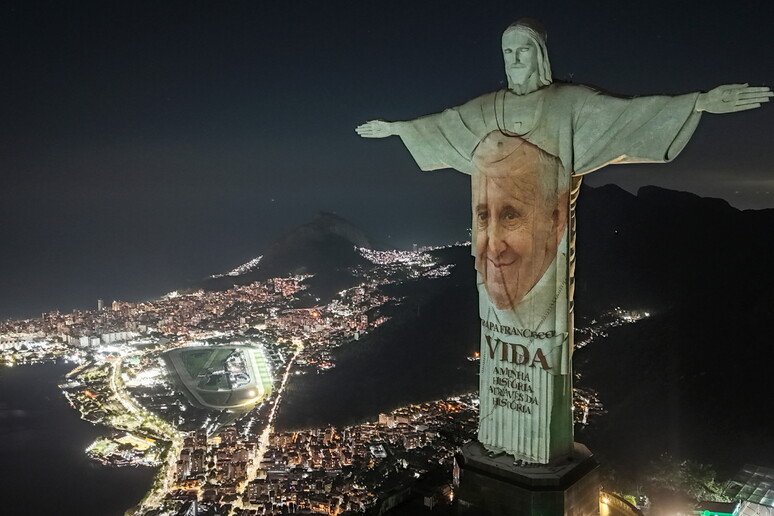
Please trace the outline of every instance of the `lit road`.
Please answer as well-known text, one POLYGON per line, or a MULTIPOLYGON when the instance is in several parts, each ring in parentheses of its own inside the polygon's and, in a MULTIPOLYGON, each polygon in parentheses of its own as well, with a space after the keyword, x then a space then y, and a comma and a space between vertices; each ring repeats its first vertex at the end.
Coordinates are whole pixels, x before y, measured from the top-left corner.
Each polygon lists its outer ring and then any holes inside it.
POLYGON ((253 504, 243 502, 242 497, 248 483, 256 478, 259 468, 269 444, 269 439, 272 432, 277 409, 279 405, 291 371, 294 362, 303 349, 303 343, 299 340, 294 342, 296 345, 296 350, 288 362, 279 387, 277 391, 277 396, 272 406, 266 426, 260 436, 254 458, 251 466, 247 468, 245 481, 241 483, 237 492, 239 496, 234 503, 235 507, 247 509, 254 509, 253 504))
POLYGON ((142 514, 145 510, 161 505, 164 496, 174 481, 176 462, 182 448, 184 434, 178 431, 174 427, 140 405, 126 392, 121 377, 121 367, 123 359, 127 357, 142 354, 139 352, 116 358, 111 365, 110 388, 115 397, 128 412, 140 420, 137 426, 153 430, 156 437, 171 442, 166 458, 166 463, 161 466, 159 472, 154 480, 153 486, 139 506, 137 513, 142 514))
POLYGON ((257 472, 258 466, 261 462, 268 446, 269 442, 269 437, 273 430, 273 423, 276 416, 276 412, 281 400, 283 392, 289 377, 292 366, 297 357, 303 349, 303 344, 298 340, 296 350, 290 360, 283 376, 276 400, 271 409, 267 425, 261 435, 257 449, 251 474, 248 474, 248 482, 254 478, 257 472))

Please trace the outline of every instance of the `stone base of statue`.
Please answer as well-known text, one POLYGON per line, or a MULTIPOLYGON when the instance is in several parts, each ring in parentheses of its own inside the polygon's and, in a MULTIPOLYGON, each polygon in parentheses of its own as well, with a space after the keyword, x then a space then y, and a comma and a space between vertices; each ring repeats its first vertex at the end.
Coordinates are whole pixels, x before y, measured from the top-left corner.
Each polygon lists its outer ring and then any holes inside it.
POLYGON ((478 441, 472 441, 463 447, 462 452, 455 457, 456 504, 460 515, 500 516, 505 515, 534 516, 590 516, 599 514, 600 485, 598 475, 598 464, 589 450, 583 445, 576 442, 570 456, 545 465, 531 464, 516 464, 511 456, 504 454, 491 456, 478 441))

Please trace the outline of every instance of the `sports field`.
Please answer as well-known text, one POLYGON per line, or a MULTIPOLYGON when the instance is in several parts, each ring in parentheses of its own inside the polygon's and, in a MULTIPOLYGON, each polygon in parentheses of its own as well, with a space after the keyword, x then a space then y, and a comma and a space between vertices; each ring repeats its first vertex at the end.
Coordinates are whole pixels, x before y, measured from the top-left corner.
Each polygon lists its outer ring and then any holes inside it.
POLYGON ((261 347, 242 345, 227 345, 178 348, 167 353, 164 359, 179 386, 194 405, 204 408, 221 410, 230 409, 249 409, 267 397, 272 391, 272 381, 271 372, 261 347))

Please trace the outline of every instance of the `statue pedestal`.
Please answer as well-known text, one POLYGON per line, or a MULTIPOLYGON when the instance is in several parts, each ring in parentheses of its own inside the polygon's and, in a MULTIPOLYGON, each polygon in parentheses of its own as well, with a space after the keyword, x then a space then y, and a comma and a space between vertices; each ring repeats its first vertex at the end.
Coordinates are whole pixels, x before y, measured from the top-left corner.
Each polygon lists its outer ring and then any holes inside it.
POLYGON ((505 515, 534 516, 590 516, 599 514, 599 497, 600 487, 597 470, 598 464, 589 450, 583 445, 576 442, 571 455, 545 465, 514 465, 513 457, 503 454, 491 457, 480 443, 473 441, 464 446, 461 453, 455 457, 455 482, 458 487, 455 494, 459 514, 496 516, 505 515))

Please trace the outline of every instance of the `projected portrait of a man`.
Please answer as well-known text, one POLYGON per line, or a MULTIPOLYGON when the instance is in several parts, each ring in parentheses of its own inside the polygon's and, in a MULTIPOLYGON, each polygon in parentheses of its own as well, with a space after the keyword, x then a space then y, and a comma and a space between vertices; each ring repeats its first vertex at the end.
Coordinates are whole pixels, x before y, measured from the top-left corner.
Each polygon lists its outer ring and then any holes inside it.
MULTIPOLYGON (((560 161, 522 138, 504 135, 497 130, 489 134, 479 145, 474 154, 472 181, 472 234, 474 245, 475 265, 490 301, 498 309, 505 310, 517 307, 529 293, 531 297, 541 294, 534 289, 551 266, 555 266, 557 250, 566 230, 569 204, 567 181, 561 179, 562 169, 560 161)), ((555 292, 555 284, 544 287, 555 292)), ((554 298, 550 293, 541 297, 554 298)))

